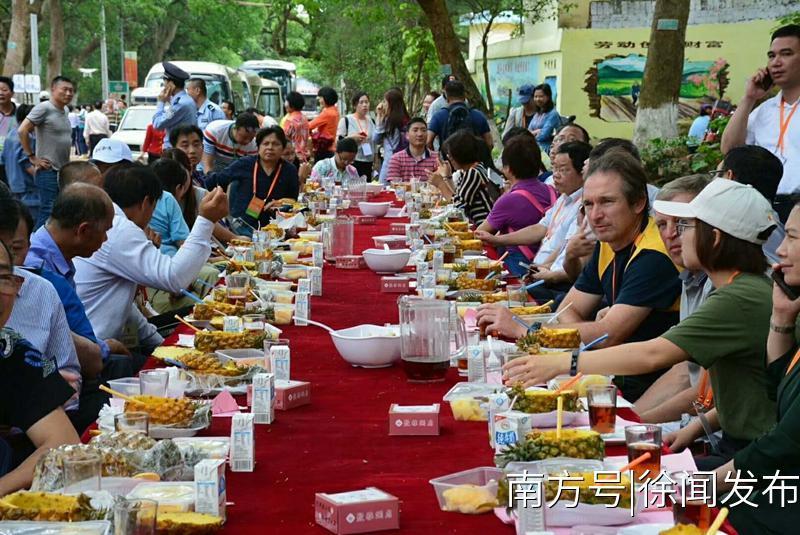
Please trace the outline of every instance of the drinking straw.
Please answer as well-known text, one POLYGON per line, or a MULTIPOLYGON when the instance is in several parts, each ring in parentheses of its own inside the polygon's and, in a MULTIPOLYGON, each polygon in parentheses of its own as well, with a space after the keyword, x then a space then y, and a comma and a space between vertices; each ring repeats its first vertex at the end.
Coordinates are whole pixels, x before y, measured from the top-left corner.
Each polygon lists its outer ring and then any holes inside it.
POLYGON ((212 288, 216 287, 214 285, 203 280, 199 278, 197 278, 195 282, 200 284, 208 288, 214 289, 212 288))
POLYGON ((183 295, 191 299, 197 303, 201 304, 205 304, 203 300, 199 298, 196 294, 185 289, 181 289, 180 292, 183 295))
POLYGON ((572 306, 574 302, 570 302, 560 310, 556 312, 554 316, 549 320, 545 323, 554 323, 557 319, 559 315, 560 315, 572 306))
POLYGON ((540 280, 525 286, 525 289, 526 291, 539 286, 545 283, 547 281, 541 280, 540 280))
MULTIPOLYGON (((567 389, 571 387, 580 380, 584 375, 579 371, 576 375, 564 383, 556 390, 556 394, 559 394, 567 389)), ((560 395, 559 398, 560 400, 560 395)))
POLYGON ((706 532, 706 535, 715 535, 724 522, 728 515, 729 511, 727 507, 723 507, 718 514, 715 520, 706 532))
POLYGON ((528 332, 532 329, 532 325, 528 325, 527 323, 517 316, 512 314, 512 319, 517 323, 522 326, 526 328, 526 332, 528 332))
POLYGON ((651 452, 646 452, 641 455, 618 470, 621 473, 627 472, 642 463, 651 458, 652 456, 651 452))
POLYGON ((178 315, 177 314, 173 317, 176 319, 180 322, 189 327, 196 332, 198 332, 201 330, 190 323, 186 321, 178 315))
POLYGON ((517 263, 519 264, 518 265, 526 269, 529 269, 530 265, 531 264, 527 264, 521 261, 517 263))
POLYGON ((561 435, 562 422, 563 414, 563 397, 558 395, 557 402, 557 416, 556 439, 560 441, 561 435))
POLYGON ((603 342, 608 339, 609 335, 607 333, 590 342, 584 346, 583 351, 589 350, 590 349, 596 345, 597 345, 603 342))
POLYGON ((509 255, 510 251, 507 251, 497 259, 497 262, 501 262, 509 255))
POLYGON ((106 386, 101 384, 98 388, 103 391, 114 396, 124 400, 132 403, 145 405, 145 403, 141 401, 116 391, 106 386))

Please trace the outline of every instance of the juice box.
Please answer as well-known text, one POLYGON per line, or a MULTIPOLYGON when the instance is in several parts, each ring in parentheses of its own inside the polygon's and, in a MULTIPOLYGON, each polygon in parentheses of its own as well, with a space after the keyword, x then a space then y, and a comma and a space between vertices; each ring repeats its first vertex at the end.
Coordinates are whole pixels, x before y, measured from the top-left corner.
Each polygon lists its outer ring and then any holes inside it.
POLYGON ((226 510, 227 494, 224 459, 204 459, 197 463, 194 468, 195 496, 195 512, 221 517, 225 522, 226 516, 226 510))

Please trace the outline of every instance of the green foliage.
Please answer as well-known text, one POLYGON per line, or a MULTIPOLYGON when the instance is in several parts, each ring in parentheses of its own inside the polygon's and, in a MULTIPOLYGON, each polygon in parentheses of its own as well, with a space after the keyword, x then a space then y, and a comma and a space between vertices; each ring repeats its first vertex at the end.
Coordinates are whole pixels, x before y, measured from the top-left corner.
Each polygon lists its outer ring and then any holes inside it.
POLYGON ((702 143, 698 146, 691 146, 691 140, 686 136, 681 136, 673 139, 665 140, 658 138, 651 141, 641 150, 642 160, 650 183, 660 186, 676 178, 692 174, 709 172, 715 169, 718 164, 722 159, 722 154, 718 143, 702 143))
POLYGON ((775 27, 775 29, 787 25, 792 24, 796 24, 800 25, 800 11, 798 11, 787 15, 779 19, 778 23, 775 27))

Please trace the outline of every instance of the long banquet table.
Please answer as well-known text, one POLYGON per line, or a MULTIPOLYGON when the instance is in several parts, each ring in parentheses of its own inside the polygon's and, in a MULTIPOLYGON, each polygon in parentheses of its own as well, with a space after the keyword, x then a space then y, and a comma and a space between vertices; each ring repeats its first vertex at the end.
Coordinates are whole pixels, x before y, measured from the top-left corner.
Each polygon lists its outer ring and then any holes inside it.
MULTIPOLYGON (((400 532, 411 534, 461 534, 514 533, 512 526, 503 526, 493 514, 473 516, 440 511, 430 479, 470 468, 493 465, 486 422, 455 422, 447 404, 442 404, 440 417, 441 435, 433 437, 388 437, 388 411, 391 403, 420 404, 442 403, 442 396, 460 379, 455 369, 451 369, 444 383, 410 384, 399 365, 381 369, 354 368, 340 358, 327 332, 314 326, 285 326, 283 337, 290 338, 292 378, 311 382, 311 404, 287 411, 277 411, 274 424, 256 426, 255 471, 251 473, 228 473, 228 500, 234 503, 229 509, 224 532, 239 534, 298 534, 327 532, 313 521, 315 492, 335 493, 375 486, 400 499, 400 532)), ((380 276, 367 269, 353 271, 324 267, 323 296, 312 298, 311 317, 338 329, 366 323, 398 323, 397 294, 379 292, 380 276)), ((354 253, 373 246, 372 236, 389 234, 389 225, 402 219, 378 219, 375 225, 354 225, 354 253)), ((230 418, 215 418, 204 436, 229 435, 230 418)), ((624 447, 607 447, 607 455, 624 455, 624 447)), ((636 415, 622 408, 619 415, 631 421, 636 415)), ((189 332, 181 327, 166 342, 174 344, 178 332, 189 332)))

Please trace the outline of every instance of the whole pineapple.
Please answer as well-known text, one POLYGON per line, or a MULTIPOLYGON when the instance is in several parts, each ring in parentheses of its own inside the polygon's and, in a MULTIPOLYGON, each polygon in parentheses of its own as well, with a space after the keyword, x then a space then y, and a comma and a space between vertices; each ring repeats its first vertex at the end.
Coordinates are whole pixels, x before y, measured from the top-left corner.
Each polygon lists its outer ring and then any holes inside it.
POLYGON ((0 520, 23 520, 57 522, 68 522, 90 520, 95 516, 94 511, 91 507, 89 497, 83 494, 75 495, 69 495, 41 492, 19 491, 0 499, 0 520))
MULTIPOLYGON (((555 391, 545 390, 526 390, 520 386, 516 386, 508 393, 511 399, 517 398, 513 408, 515 410, 533 414, 546 413, 557 410, 558 396, 555 391)), ((563 398, 563 410, 569 412, 577 412, 580 408, 577 391, 569 389, 561 392, 559 396, 563 398)))

